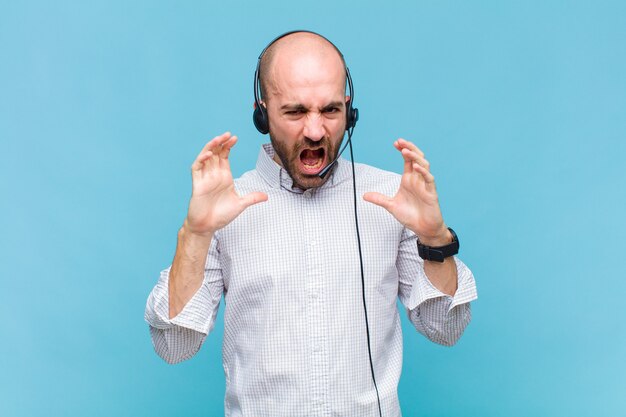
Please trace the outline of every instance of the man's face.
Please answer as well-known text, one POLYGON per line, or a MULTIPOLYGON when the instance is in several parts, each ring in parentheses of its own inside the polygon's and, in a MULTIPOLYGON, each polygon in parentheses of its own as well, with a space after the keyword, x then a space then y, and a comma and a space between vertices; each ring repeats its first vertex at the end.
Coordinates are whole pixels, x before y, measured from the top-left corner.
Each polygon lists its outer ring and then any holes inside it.
POLYGON ((283 56, 276 57, 271 76, 270 87, 266 102, 269 120, 269 135, 276 154, 274 160, 285 168, 293 180, 295 186, 301 189, 307 189, 321 186, 328 177, 321 178, 316 175, 337 157, 339 147, 345 133, 346 113, 345 80, 345 70, 339 57, 331 54, 325 57, 315 56, 301 56, 296 59, 283 56))

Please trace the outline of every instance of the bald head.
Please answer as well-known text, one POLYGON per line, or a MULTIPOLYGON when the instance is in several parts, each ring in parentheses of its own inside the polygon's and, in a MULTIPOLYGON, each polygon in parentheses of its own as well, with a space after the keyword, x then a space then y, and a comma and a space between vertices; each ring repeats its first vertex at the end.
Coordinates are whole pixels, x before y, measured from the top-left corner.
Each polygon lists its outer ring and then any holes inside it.
POLYGON ((305 32, 296 32, 279 39, 267 48, 261 59, 259 73, 261 96, 265 102, 271 97, 272 93, 277 93, 280 87, 278 81, 283 70, 303 70, 338 71, 342 74, 343 85, 345 86, 345 62, 341 53, 335 46, 323 37, 317 34, 305 32))

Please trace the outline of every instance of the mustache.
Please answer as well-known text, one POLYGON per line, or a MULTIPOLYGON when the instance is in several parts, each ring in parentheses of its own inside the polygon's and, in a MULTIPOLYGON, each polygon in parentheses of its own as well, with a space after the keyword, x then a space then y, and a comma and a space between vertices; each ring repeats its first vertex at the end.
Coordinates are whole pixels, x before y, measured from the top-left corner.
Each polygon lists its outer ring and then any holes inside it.
POLYGON ((295 149, 299 154, 303 149, 308 148, 313 148, 315 149, 320 148, 324 148, 327 150, 332 150, 330 139, 328 137, 324 137, 319 140, 313 140, 305 136, 303 141, 297 144, 295 149))

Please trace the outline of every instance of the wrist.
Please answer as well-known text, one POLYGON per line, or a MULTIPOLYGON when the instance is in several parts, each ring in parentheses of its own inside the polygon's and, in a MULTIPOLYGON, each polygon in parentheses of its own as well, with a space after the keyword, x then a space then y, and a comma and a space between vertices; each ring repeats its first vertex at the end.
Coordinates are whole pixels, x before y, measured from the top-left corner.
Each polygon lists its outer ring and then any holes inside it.
POLYGON ((442 263, 445 259, 457 254, 459 250, 459 241, 457 236, 451 228, 447 228, 451 236, 451 241, 447 242, 442 245, 440 242, 445 241, 445 238, 437 239, 428 244, 422 242, 420 237, 418 236, 417 242, 418 254, 424 261, 434 261, 442 263))
POLYGON ((433 247, 437 247, 447 245, 453 241, 453 237, 451 233, 445 225, 443 225, 441 231, 433 235, 422 235, 418 234, 419 241, 424 245, 433 247))
POLYGON ((214 235, 214 231, 210 230, 209 231, 199 232, 190 227, 189 223, 186 218, 183 225, 179 230, 179 237, 183 237, 186 239, 197 241, 210 241, 214 235))

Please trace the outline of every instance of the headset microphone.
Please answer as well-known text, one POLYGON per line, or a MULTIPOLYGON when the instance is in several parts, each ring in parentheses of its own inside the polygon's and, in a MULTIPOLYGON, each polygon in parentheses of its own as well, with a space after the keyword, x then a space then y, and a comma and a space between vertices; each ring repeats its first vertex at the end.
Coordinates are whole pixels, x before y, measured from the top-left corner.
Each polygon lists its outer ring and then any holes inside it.
POLYGON ((325 177, 332 168, 337 162, 348 145, 349 143, 351 146, 351 140, 353 128, 348 129, 348 138, 346 142, 341 149, 336 158, 321 171, 316 175, 320 178, 325 178, 325 177))

